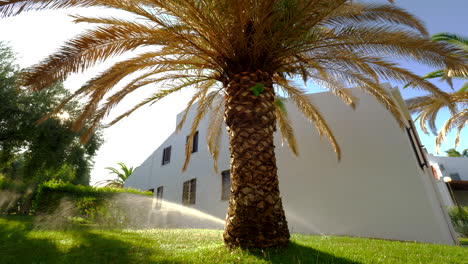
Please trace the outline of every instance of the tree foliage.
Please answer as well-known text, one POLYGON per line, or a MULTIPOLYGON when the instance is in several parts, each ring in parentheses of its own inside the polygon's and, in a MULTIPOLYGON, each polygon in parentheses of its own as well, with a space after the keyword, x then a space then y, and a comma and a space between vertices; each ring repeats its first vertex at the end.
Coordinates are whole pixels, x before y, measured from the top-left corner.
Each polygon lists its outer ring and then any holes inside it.
POLYGON ((468 149, 464 149, 461 153, 454 148, 450 148, 452 149, 449 149, 445 151, 449 157, 468 157, 468 149))
POLYGON ((61 83, 55 83, 43 91, 33 92, 18 85, 19 69, 14 64, 14 57, 10 49, 5 45, 0 43, 0 107, 0 170, 7 178, 32 183, 37 183, 53 179, 60 179, 77 184, 88 185, 92 163, 92 159, 100 145, 102 140, 97 132, 86 145, 79 144, 79 133, 70 130, 71 120, 79 112, 80 106, 77 102, 72 102, 62 109, 62 113, 39 124, 37 121, 47 114, 70 94, 61 83))

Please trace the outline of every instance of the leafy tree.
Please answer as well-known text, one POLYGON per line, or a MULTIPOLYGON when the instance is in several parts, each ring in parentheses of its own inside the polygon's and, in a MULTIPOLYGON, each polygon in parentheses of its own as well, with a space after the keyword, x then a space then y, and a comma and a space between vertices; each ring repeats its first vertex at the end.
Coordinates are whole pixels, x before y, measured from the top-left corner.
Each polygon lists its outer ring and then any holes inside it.
POLYGON ((108 170, 112 173, 110 174, 114 174, 118 177, 115 179, 109 180, 105 180, 98 182, 99 185, 103 185, 107 187, 122 188, 123 188, 125 180, 133 173, 134 169, 133 167, 128 168, 123 162, 118 162, 120 163, 116 163, 120 166, 120 170, 116 168, 110 167, 108 167, 104 168, 108 170))
POLYGON ((454 148, 450 148, 452 149, 449 149, 445 151, 449 157, 468 157, 468 149, 464 149, 462 153, 461 153, 454 148))
POLYGON ((445 151, 449 157, 461 157, 461 153, 456 150, 457 149, 452 148, 450 149, 449 149, 445 151))
POLYGON ((50 118, 39 124, 36 122, 42 117, 58 106, 63 99, 69 96, 69 92, 65 89, 61 83, 52 84, 45 90, 38 92, 33 92, 18 86, 16 81, 19 77, 18 67, 14 65, 14 56, 8 47, 0 43, 0 102, 0 172, 10 179, 20 181, 34 185, 52 179, 58 179, 77 184, 89 185, 90 171, 92 164, 92 159, 100 145, 102 140, 99 134, 95 134, 87 144, 83 145, 79 143, 80 133, 70 131, 71 120, 67 119, 65 115, 76 116, 80 107, 76 101, 64 107, 61 115, 50 118))
MULTIPOLYGON (((69 74, 82 71, 113 56, 142 47, 152 47, 116 64, 89 81, 68 99, 86 94, 88 103, 73 125, 77 129, 89 121, 91 125, 82 138, 84 142, 111 109, 130 93, 148 84, 162 84, 170 82, 168 86, 154 86, 155 93, 110 123, 112 125, 144 105, 153 103, 186 87, 194 87, 196 91, 177 127, 179 132, 186 119, 188 110, 197 100, 195 116, 186 148, 186 160, 182 168, 187 169, 191 151, 190 147, 199 122, 209 112, 211 116, 207 137, 209 149, 216 163, 223 116, 228 130, 231 155, 231 192, 223 242, 230 247, 264 247, 285 246, 289 241, 289 232, 279 192, 273 134, 277 125, 294 153, 298 153, 294 135, 285 112, 281 110, 277 94, 287 95, 316 127, 320 135, 327 138, 340 159, 340 148, 325 120, 306 95, 306 91, 296 84, 295 80, 311 81, 330 90, 347 104, 354 108, 354 98, 346 87, 355 86, 371 94, 389 110, 402 126, 404 121, 398 108, 387 91, 380 86, 381 80, 391 80, 403 83, 413 83, 419 88, 447 99, 446 94, 429 82, 402 68, 390 60, 404 58, 442 68, 448 66, 453 73, 464 73, 468 71, 465 61, 453 55, 454 47, 443 43, 429 41, 426 31, 421 22, 405 11, 393 5, 363 3, 347 0, 188 0, 181 1, 153 0, 116 1, 112 0, 75 0, 4 0, 0 5, 0 15, 9 16, 32 10, 95 6, 126 11, 134 17, 98 17, 75 16, 75 22, 95 24, 93 28, 65 43, 61 49, 23 74, 23 84, 34 90, 41 90, 59 80, 64 80, 69 74), (138 74, 111 96, 109 91, 125 77, 138 74)), ((51 115, 61 111, 59 106, 51 115)))
MULTIPOLYGON (((446 69, 434 71, 422 77, 426 79, 439 78, 447 81, 453 87, 452 78, 465 80, 464 84, 456 91, 449 94, 448 100, 433 94, 425 96, 417 97, 407 100, 408 107, 411 113, 418 114, 420 125, 424 133, 429 134, 427 124, 434 135, 437 135, 436 140, 436 150, 439 151, 440 144, 445 140, 445 136, 453 129, 457 130, 455 142, 455 148, 458 144, 461 131, 468 121, 468 73, 464 72, 454 72, 449 68, 444 68, 446 69), (445 108, 449 109, 451 116, 445 123, 437 134, 435 121, 440 111, 445 108)), ((463 37, 455 34, 445 33, 440 33, 432 36, 432 40, 436 42, 441 42, 451 46, 455 49, 453 53, 463 59, 468 63, 468 38, 463 37)))

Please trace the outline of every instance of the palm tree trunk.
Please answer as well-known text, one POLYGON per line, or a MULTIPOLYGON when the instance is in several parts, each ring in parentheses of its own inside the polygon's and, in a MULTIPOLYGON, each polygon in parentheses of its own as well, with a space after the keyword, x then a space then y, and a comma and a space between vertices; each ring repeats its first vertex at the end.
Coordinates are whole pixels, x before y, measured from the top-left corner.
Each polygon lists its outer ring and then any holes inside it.
POLYGON ((230 247, 254 248, 276 247, 287 246, 290 236, 280 196, 273 137, 276 126, 275 108, 274 103, 275 97, 270 74, 258 71, 253 73, 245 72, 235 75, 226 88, 225 119, 228 130, 231 156, 230 162, 231 182, 231 191, 225 229, 223 236, 225 244, 230 247), (249 89, 259 83, 264 86, 264 90, 257 96, 249 89))

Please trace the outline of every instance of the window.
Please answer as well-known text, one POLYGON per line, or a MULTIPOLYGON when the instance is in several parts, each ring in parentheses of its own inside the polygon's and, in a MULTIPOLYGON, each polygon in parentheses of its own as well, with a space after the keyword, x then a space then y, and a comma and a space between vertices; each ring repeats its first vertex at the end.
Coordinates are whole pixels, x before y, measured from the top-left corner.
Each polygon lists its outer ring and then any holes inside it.
POLYGON ((163 153, 162 165, 168 164, 170 162, 171 152, 171 146, 164 148, 163 153))
POLYGON ((192 148, 192 153, 197 152, 198 150, 198 136, 199 132, 198 131, 194 134, 192 148))
POLYGON ((460 177, 459 173, 450 173, 449 175, 453 182, 454 181, 459 181, 461 180, 460 177))
MULTIPOLYGON (((198 137, 199 133, 200 132, 196 131, 193 137, 192 148, 191 147, 191 152, 194 153, 198 151, 198 137)), ((188 142, 189 138, 189 136, 187 136, 186 139, 186 143, 188 142)))
POLYGON ((230 196, 230 171, 228 170, 226 170, 221 173, 222 178, 221 193, 221 200, 228 200, 230 196))
POLYGON ((445 168, 443 164, 439 164, 439 167, 442 172, 443 170, 444 172, 445 168))
POLYGON ((419 140, 419 138, 416 131, 415 130, 414 125, 412 120, 408 120, 409 125, 410 126, 406 127, 407 133, 409 138, 414 152, 419 164, 420 168, 423 170, 424 166, 428 167, 428 162, 424 151, 422 150, 424 149, 419 140))
POLYGON ((161 208, 162 201, 163 197, 163 186, 161 186, 157 188, 156 193, 156 200, 155 207, 157 208, 161 208))
POLYGON ((183 185, 182 204, 187 205, 191 204, 195 204, 196 200, 196 179, 192 179, 184 182, 183 185))

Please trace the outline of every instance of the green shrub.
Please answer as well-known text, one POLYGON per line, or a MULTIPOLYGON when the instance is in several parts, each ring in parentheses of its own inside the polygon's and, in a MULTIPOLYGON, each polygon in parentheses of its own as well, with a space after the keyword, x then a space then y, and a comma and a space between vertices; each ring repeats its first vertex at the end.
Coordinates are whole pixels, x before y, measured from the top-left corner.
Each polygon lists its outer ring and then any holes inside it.
POLYGON ((78 217, 90 222, 107 225, 130 226, 138 226, 138 222, 133 220, 135 215, 141 215, 140 210, 150 210, 151 202, 148 198, 152 196, 152 192, 142 192, 132 189, 102 188, 75 185, 58 181, 43 183, 38 189, 33 204, 33 211, 37 214, 51 214, 63 217, 78 217), (142 200, 147 201, 143 207, 135 206, 130 202, 133 200, 138 200, 138 196, 142 200), (65 203, 67 208, 63 207, 65 203))
POLYGON ((464 206, 462 207, 454 207, 449 209, 449 214, 451 218, 453 224, 456 231, 460 233, 463 237, 468 237, 468 207, 464 206))
POLYGON ((24 203, 28 195, 30 195, 33 189, 28 185, 21 182, 10 180, 5 178, 0 175, 0 191, 4 197, 7 197, 7 199, 2 199, 0 202, 0 214, 11 213, 17 213, 20 207, 20 205, 24 203))

